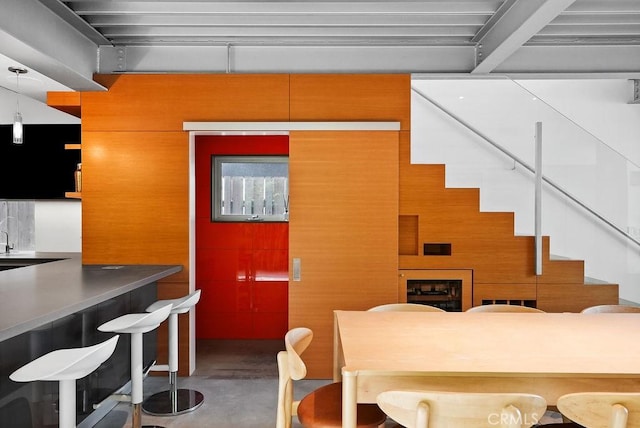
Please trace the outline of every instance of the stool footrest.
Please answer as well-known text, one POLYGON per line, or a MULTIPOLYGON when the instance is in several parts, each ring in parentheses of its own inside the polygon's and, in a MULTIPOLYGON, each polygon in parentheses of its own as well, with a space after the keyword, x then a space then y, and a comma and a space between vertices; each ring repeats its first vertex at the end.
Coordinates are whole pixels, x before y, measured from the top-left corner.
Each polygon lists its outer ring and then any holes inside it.
POLYGON ((104 404, 109 401, 126 402, 131 402, 131 395, 129 394, 111 394, 99 403, 93 404, 93 410, 97 409, 104 404))
POLYGON ((174 416, 190 412, 196 409, 202 405, 204 398, 203 394, 198 391, 187 389, 179 389, 172 391, 168 390, 157 393, 147 398, 142 405, 142 409, 145 413, 156 416, 174 416))

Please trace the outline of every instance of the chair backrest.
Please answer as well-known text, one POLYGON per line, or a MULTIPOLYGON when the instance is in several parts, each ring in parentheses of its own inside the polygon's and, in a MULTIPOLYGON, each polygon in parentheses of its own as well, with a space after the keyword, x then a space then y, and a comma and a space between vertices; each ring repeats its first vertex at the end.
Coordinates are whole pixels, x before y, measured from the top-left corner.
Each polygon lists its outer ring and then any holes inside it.
POLYGON ((593 306, 583 309, 581 313, 589 314, 600 313, 640 313, 640 307, 624 305, 596 305, 598 306, 593 306))
POLYGON ((367 310, 370 311, 391 311, 414 312, 445 312, 444 310, 430 305, 426 305, 413 303, 393 303, 389 304, 385 304, 373 307, 367 310))
POLYGON ((588 428, 602 427, 613 428, 640 428, 640 393, 589 392, 571 393, 560 397, 557 402, 558 409, 564 416, 581 425, 588 428))
POLYGON ((285 336, 285 350, 278 353, 277 358, 279 378, 276 423, 276 428, 290 428, 292 423, 292 416, 296 414, 296 410, 298 402, 293 400, 293 380, 301 380, 307 375, 306 366, 301 356, 313 339, 313 332, 309 329, 304 327, 300 327, 289 330, 285 336))
POLYGON ((511 312, 534 313, 545 313, 542 310, 535 308, 519 305, 497 304, 491 304, 485 305, 475 306, 468 309, 467 308, 467 312, 511 312))
POLYGON ((380 408, 395 421, 408 428, 429 428, 448 427, 481 428, 492 427, 527 428, 539 422, 546 410, 546 402, 544 398, 537 395, 518 393, 473 393, 451 392, 415 391, 387 391, 378 395, 377 402, 380 408))

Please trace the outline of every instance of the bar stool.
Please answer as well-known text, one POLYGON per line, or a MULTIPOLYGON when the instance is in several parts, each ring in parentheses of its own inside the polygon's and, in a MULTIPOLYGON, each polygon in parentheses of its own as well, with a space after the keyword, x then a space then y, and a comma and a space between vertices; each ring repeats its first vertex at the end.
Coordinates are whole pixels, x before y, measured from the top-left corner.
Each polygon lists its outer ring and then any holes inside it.
POLYGON ((148 307, 146 311, 152 311, 163 305, 171 304, 172 308, 168 320, 168 365, 155 365, 150 369, 156 371, 169 371, 169 390, 159 392, 147 398, 142 405, 143 411, 149 414, 159 416, 172 416, 190 412, 198 408, 203 402, 203 394, 198 391, 187 389, 177 389, 178 358, 178 315, 188 312, 200 299, 201 290, 197 290, 182 298, 167 300, 159 300, 148 307))
POLYGON ((132 428, 141 428, 141 404, 143 400, 143 339, 142 334, 156 329, 169 315, 172 305, 167 304, 150 313, 138 313, 126 314, 116 318, 103 324, 98 327, 99 331, 107 332, 124 333, 130 334, 131 342, 131 393, 132 415, 132 428))
POLYGON ((59 381, 59 428, 71 428, 76 426, 76 380, 84 377, 94 371, 111 356, 115 349, 119 336, 117 335, 101 343, 86 347, 56 350, 48 353, 30 362, 13 372, 9 377, 12 381, 19 382, 46 381, 59 381))

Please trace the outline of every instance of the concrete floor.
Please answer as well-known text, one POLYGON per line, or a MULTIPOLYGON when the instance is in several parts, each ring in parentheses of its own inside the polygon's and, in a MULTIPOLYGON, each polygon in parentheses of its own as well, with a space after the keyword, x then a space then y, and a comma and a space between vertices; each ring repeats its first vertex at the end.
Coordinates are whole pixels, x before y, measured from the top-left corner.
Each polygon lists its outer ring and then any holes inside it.
MULTIPOLYGON (((178 387, 200 391, 204 396, 203 405, 192 412, 177 416, 167 417, 160 417, 143 414, 142 419, 143 425, 158 425, 166 428, 201 427, 224 428, 262 428, 275 426, 278 379, 276 356, 278 352, 284 348, 283 341, 261 340, 201 340, 196 345, 196 370, 192 376, 178 379, 178 387)), ((94 427, 99 428, 119 428, 131 426, 130 407, 127 403, 120 403, 94 427)), ((166 376, 153 375, 145 378, 145 396, 168 389, 166 376)), ((301 396, 328 381, 304 380, 295 383, 295 396, 301 396)), ((301 427, 294 419, 294 427, 301 427)))
MULTIPOLYGON (((277 352, 283 349, 283 341, 257 340, 200 340, 196 347, 196 370, 192 376, 178 379, 179 388, 195 389, 204 395, 204 404, 193 412, 171 417, 160 417, 143 414, 142 421, 143 425, 155 425, 167 428, 267 428, 275 426, 278 379, 276 358, 277 352)), ((94 427, 99 428, 119 428, 131 426, 130 405, 121 402, 94 427)), ((146 396, 167 389, 168 377, 155 375, 146 377, 144 387, 146 396)), ((295 398, 299 399, 310 391, 328 382, 323 380, 302 380, 294 383, 295 398)), ((548 412, 542 422, 547 423, 560 422, 557 414, 548 412)), ((295 417, 293 428, 302 428, 295 417)), ((394 422, 388 421, 387 427, 395 426, 394 422)))

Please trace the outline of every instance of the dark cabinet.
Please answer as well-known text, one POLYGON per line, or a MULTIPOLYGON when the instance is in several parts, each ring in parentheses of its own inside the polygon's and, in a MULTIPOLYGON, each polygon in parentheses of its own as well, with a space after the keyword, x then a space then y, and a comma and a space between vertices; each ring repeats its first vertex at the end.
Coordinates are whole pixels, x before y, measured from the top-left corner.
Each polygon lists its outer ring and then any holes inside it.
MULTIPOLYGON (((54 427, 58 425, 57 403, 58 395, 58 382, 41 382, 19 383, 11 381, 8 376, 19 367, 49 352, 57 349, 88 346, 104 341, 114 334, 100 332, 96 329, 100 324, 127 313, 142 312, 157 299, 156 284, 152 283, 33 330, 11 338, 0 343, 0 372, 3 376, 0 380, 0 427, 31 428, 54 427)), ((128 383, 130 379, 130 337, 126 334, 121 336, 113 355, 94 372, 76 382, 77 394, 77 408, 76 423, 79 424, 94 412, 94 405, 99 403, 128 383)), ((144 347, 143 352, 145 367, 150 366, 154 362, 156 353, 156 332, 152 331, 143 335, 144 347)))

